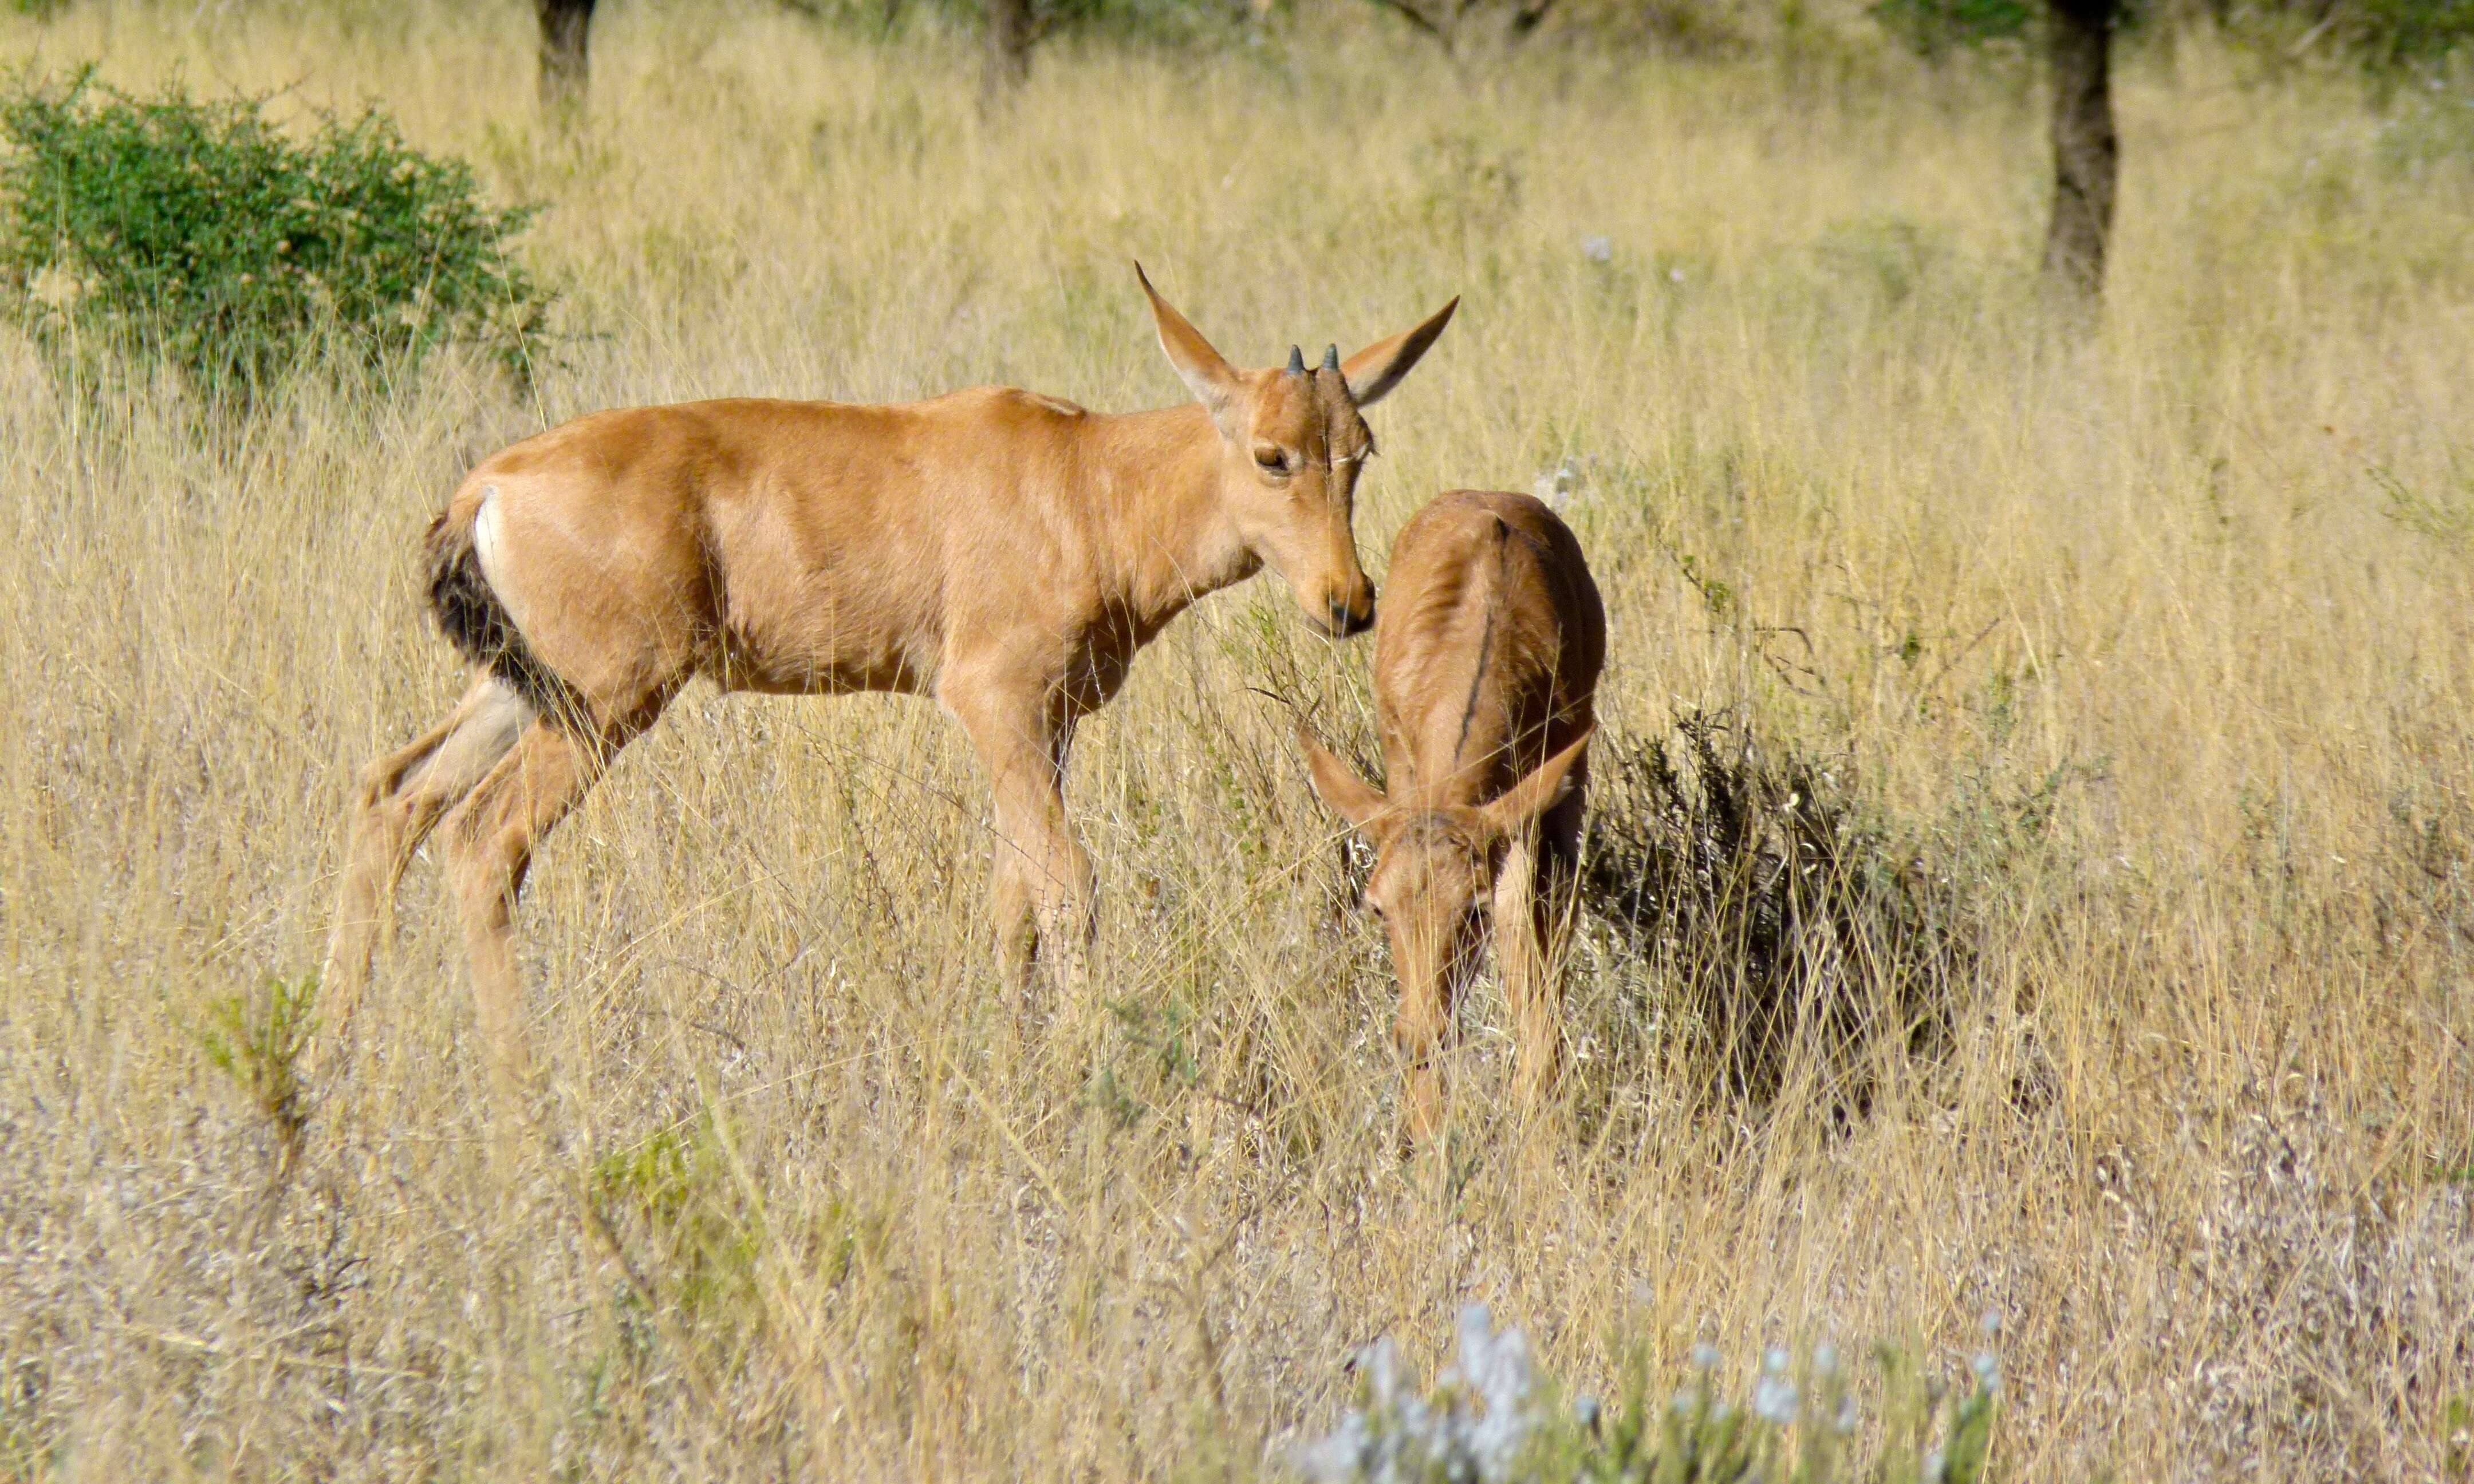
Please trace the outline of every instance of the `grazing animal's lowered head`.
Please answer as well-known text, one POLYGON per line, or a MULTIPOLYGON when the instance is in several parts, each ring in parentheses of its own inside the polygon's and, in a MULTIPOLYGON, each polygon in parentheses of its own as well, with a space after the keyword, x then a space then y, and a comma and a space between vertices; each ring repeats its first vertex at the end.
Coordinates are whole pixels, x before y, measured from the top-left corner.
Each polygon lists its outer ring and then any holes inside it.
POLYGON ((1508 849, 1564 798, 1592 733, 1586 731, 1502 794, 1483 804, 1426 806, 1396 802, 1368 782, 1301 729, 1299 736, 1317 794, 1373 845, 1376 860, 1364 898, 1385 926, 1404 1000, 1449 1009, 1474 975, 1485 945, 1488 911, 1508 849))
POLYGON ((1285 367, 1249 371, 1230 366, 1178 311, 1161 298, 1136 264, 1167 358, 1216 425, 1224 447, 1219 487, 1224 513, 1249 552, 1281 576, 1310 621, 1336 637, 1362 633, 1373 623, 1375 591, 1358 561, 1351 526, 1356 482, 1375 444, 1360 411, 1389 394, 1418 362, 1452 318, 1458 299, 1415 328, 1369 346, 1344 361, 1333 346, 1310 368, 1301 349, 1293 347, 1285 367))
POLYGON ((1400 995, 1394 1036, 1405 1061, 1407 1124, 1420 1137, 1437 1133, 1443 1114, 1440 1052, 1456 1038, 1455 1005, 1491 943, 1516 1027, 1516 1096, 1532 1107, 1555 1079, 1561 1057, 1561 963, 1571 933, 1595 689, 1605 658, 1605 610, 1576 537, 1545 504, 1526 494, 1463 490, 1438 494, 1405 524, 1392 546, 1386 604, 1374 636, 1371 681, 1388 782, 1379 790, 1300 732, 1317 793, 1374 846, 1376 864, 1365 895, 1388 929, 1400 995))

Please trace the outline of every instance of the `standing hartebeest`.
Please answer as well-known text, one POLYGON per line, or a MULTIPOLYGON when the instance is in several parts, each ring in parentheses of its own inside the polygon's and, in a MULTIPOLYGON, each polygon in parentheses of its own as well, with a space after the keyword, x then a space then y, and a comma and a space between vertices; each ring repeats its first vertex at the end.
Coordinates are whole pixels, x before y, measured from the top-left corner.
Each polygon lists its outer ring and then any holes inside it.
POLYGON ((1434 1060, 1450 1034, 1458 997, 1477 969, 1490 897, 1502 980, 1518 1027, 1517 1092, 1530 1101, 1553 1079, 1560 1058, 1560 968, 1568 940, 1595 689, 1605 655, 1605 610, 1576 538, 1544 504, 1527 495, 1462 491, 1441 495, 1411 519, 1395 543, 1375 642, 1374 687, 1389 792, 1375 790, 1300 729, 1317 793, 1375 845, 1377 858, 1365 897, 1386 924, 1402 996, 1395 1035, 1408 1064, 1410 1124, 1422 1137, 1441 1124, 1442 1087, 1434 1060))
POLYGON ((1198 598, 1272 565, 1319 627, 1346 636, 1372 622, 1374 595, 1352 542, 1353 489, 1374 443, 1359 410, 1389 394, 1443 331, 1458 299, 1415 328, 1310 370, 1294 347, 1285 370, 1233 369, 1137 270, 1164 350, 1196 402, 1115 417, 1019 390, 984 388, 894 407, 736 399, 606 412, 574 420, 499 451, 465 478, 425 540, 430 601, 442 628, 476 671, 461 701, 438 726, 362 775, 327 976, 333 1041, 343 1047, 400 873, 433 826, 444 829, 446 874, 461 918, 480 1025, 506 1080, 528 1072, 512 911, 539 842, 695 674, 724 689, 797 694, 887 691, 934 697, 963 725, 990 778, 995 807, 994 913, 1008 977, 1020 984, 1043 942, 1062 978, 1073 982, 1093 927, 1091 865, 1066 820, 1060 783, 1075 723, 1116 694, 1137 651, 1198 598))

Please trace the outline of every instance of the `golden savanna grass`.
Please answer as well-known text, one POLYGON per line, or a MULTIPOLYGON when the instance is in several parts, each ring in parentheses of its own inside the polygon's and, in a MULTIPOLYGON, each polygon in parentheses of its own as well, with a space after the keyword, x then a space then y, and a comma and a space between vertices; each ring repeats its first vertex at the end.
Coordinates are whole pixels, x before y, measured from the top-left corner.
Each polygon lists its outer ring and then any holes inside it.
POLYGON ((1701 62, 1539 54, 1462 71, 1347 12, 1309 12, 1266 44, 1187 56, 1056 47, 1015 105, 983 114, 972 55, 931 39, 880 49, 763 6, 606 6, 589 125, 568 141, 537 126, 522 8, 416 8, 352 28, 294 10, 101 4, 0 25, 0 61, 209 92, 279 90, 282 111, 384 106, 421 146, 471 157, 497 197, 546 204, 526 247, 579 332, 525 397, 477 365, 445 364, 382 401, 302 390, 244 426, 203 430, 173 395, 60 391, 23 342, 0 339, 0 1478, 1121 1478, 1256 1467, 1267 1445, 1336 1415, 1350 1350, 1385 1330, 1429 1359, 1470 1300, 1525 1328, 1558 1375, 1605 1387, 1636 1341, 1663 1376, 1708 1340, 1741 1373, 1763 1345, 1881 1337, 1953 1369, 1989 1308, 2004 1318, 1999 1465, 2011 1478, 2431 1477, 2449 1468, 2448 1401, 2474 1394, 2474 141, 2427 102, 2375 111, 2341 80, 2254 81, 2204 40, 2135 60, 2122 85, 2125 181, 2110 304, 2086 337, 2050 320, 2031 275, 2047 177, 2035 90, 2001 71, 1931 73, 1861 49, 1701 62), (606 405, 744 393, 881 400, 1001 380, 1116 409, 1176 397, 1127 264, 1134 254, 1234 358, 1360 343, 1467 296, 1437 351, 1371 419, 1382 446, 1359 522, 1371 567, 1418 502, 1449 486, 1514 487, 1574 459, 1572 513, 1612 610, 1608 758, 1704 711, 1817 762, 1880 852, 1956 924, 1929 1036, 1809 1017, 1773 1083, 1731 1085, 1687 1003, 1594 928, 1576 971, 1570 1107, 1531 1124, 1504 1109, 1501 1003, 1469 1005, 1453 1145, 1401 1156, 1384 961, 1269 690, 1365 746, 1365 649, 1309 638, 1268 580, 1213 599, 1168 631, 1080 743, 1070 794, 1103 874, 1096 1002, 1013 1017, 982 937, 987 804, 958 731, 920 702, 683 699, 546 850, 523 916, 548 1140, 496 1141, 449 912, 417 865, 347 1080, 319 1088, 288 1179, 276 1124, 208 1049, 317 964, 352 774, 443 711, 461 678, 417 599, 414 539, 470 461, 545 423, 606 405))

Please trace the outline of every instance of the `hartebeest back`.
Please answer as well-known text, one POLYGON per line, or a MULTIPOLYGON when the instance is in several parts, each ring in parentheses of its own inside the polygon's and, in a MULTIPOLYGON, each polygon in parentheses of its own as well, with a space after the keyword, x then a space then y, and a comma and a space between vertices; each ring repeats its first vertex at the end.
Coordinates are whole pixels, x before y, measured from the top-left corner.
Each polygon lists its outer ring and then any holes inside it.
POLYGON ((1310 370, 1294 348, 1285 369, 1233 369, 1137 270, 1165 353, 1197 400, 1165 410, 1108 417, 1016 389, 980 389, 898 407, 738 399, 606 412, 577 419, 504 449, 465 478, 426 539, 432 609, 475 673, 459 705, 434 730, 367 769, 352 824, 327 979, 332 1036, 342 1045, 400 873, 425 835, 441 826, 482 1026, 502 1072, 520 1077, 527 1065, 510 918, 534 850, 620 750, 697 674, 728 689, 799 694, 888 691, 934 697, 963 725, 991 780, 995 808, 994 912, 1008 972, 1019 980, 1043 942, 1072 979, 1092 927, 1090 864, 1066 821, 1060 783, 1075 722, 1116 693, 1137 650, 1196 599, 1272 565, 1314 622, 1339 635, 1371 623, 1374 596, 1352 543, 1352 493, 1373 441, 1358 410, 1387 395, 1439 336, 1458 300, 1417 327, 1310 370))
POLYGON ((1443 1087, 1435 1059, 1451 1033, 1457 1000, 1478 966, 1490 902, 1502 979, 1518 1026, 1518 1091, 1530 1099, 1552 1079, 1560 1058, 1560 970, 1568 935, 1594 701, 1605 647, 1604 608, 1576 538, 1543 503, 1524 494, 1453 491, 1429 503, 1404 527, 1394 547, 1375 643, 1373 684, 1388 783, 1380 792, 1302 733, 1316 789, 1327 803, 1372 841, 1377 858, 1365 897, 1386 924, 1402 996, 1395 1034, 1409 1065, 1409 1118, 1421 1136, 1439 1126, 1443 1087))

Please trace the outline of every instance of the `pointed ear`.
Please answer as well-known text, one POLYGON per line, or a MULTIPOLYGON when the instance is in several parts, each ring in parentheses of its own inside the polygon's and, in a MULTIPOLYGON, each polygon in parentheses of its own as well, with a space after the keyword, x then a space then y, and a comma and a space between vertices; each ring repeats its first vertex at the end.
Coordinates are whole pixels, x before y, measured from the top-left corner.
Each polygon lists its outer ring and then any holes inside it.
POLYGON ((1572 770, 1582 760, 1595 730, 1592 727, 1496 799, 1483 805, 1480 811, 1490 826, 1501 834, 1514 834, 1530 826, 1537 819, 1562 802, 1572 784, 1572 770))
POLYGON ((1217 418, 1233 400, 1243 385, 1240 375, 1192 324, 1155 291, 1138 261, 1134 265, 1139 281, 1150 301, 1162 348, 1171 363, 1197 399, 1217 418))
POLYGON ((1444 329, 1457 308, 1457 296, 1439 312, 1413 329, 1369 346, 1347 359, 1340 368, 1354 403, 1363 408, 1381 399, 1403 378, 1444 329))
POLYGON ((1356 775, 1349 766, 1319 745, 1302 724, 1298 730, 1298 743, 1305 754, 1315 790, 1324 802, 1353 826, 1362 829, 1388 806, 1387 798, 1356 775))

